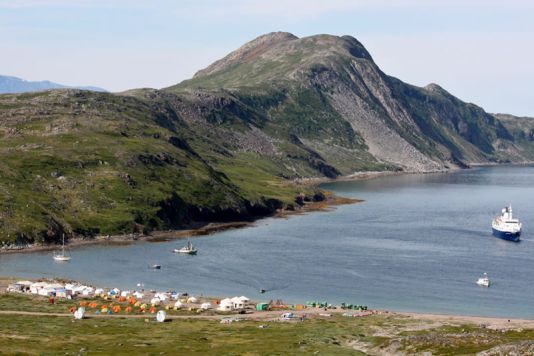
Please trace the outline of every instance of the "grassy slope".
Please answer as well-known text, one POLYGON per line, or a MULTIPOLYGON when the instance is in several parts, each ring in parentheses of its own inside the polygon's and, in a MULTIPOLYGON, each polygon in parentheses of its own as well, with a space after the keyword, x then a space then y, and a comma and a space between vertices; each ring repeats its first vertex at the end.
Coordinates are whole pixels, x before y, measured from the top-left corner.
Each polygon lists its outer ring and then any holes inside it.
POLYGON ((158 108, 151 107, 151 103, 135 98, 85 92, 46 92, 32 95, 5 95, 0 97, 0 104, 3 108, 0 129, 0 150, 2 154, 0 181, 0 240, 12 240, 17 237, 44 239, 56 239, 62 230, 85 235, 128 233, 140 228, 156 229, 179 225, 191 219, 196 207, 217 212, 227 209, 245 210, 246 201, 260 201, 265 197, 278 199, 289 205, 299 190, 290 186, 282 186, 281 179, 269 173, 271 166, 253 158, 244 157, 242 161, 255 163, 250 165, 227 159, 212 150, 212 142, 208 142, 201 136, 196 136, 185 123, 158 108), (188 146, 186 136, 209 160, 219 158, 218 163, 213 165, 188 146), (187 143, 185 147, 170 142, 171 136, 187 143), (172 206, 167 211, 161 206, 172 206))

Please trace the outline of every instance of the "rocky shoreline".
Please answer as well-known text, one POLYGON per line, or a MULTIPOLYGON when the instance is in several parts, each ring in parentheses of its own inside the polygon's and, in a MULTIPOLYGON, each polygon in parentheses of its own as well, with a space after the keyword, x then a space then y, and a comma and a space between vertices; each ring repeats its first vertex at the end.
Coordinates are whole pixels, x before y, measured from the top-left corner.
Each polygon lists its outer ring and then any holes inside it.
MULTIPOLYGON (((132 234, 116 235, 98 236, 94 238, 70 238, 68 242, 68 248, 75 248, 97 244, 101 245, 105 244, 114 245, 128 245, 139 241, 154 242, 167 241, 177 239, 182 239, 194 236, 201 236, 232 229, 243 228, 252 225, 257 221, 269 217, 282 218, 311 212, 328 210, 337 205, 351 204, 361 202, 361 200, 348 198, 339 197, 329 192, 324 192, 324 200, 314 201, 303 195, 300 208, 291 210, 287 209, 279 209, 273 214, 262 216, 246 221, 214 222, 196 223, 187 228, 178 230, 154 231, 148 234, 132 234)), ((0 254, 15 253, 26 253, 48 251, 52 251, 58 248, 58 244, 43 244, 35 243, 35 244, 7 246, 0 247, 0 254)))

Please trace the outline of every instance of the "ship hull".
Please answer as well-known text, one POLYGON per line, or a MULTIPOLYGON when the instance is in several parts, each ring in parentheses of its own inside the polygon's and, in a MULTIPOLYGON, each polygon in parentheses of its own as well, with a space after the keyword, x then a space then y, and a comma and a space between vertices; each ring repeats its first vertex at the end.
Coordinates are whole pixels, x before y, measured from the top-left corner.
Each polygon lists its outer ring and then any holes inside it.
POLYGON ((508 241, 519 242, 520 238, 521 232, 514 233, 502 231, 492 228, 492 231, 494 236, 508 241))

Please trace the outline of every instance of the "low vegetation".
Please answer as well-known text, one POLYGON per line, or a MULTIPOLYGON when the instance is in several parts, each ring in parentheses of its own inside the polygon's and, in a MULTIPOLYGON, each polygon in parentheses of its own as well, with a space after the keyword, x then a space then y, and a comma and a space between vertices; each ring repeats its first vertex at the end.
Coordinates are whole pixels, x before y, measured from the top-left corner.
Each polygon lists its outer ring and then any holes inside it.
POLYGON ((143 354, 201 354, 205 355, 236 354, 325 354, 348 355, 371 354, 412 354, 428 352, 437 355, 471 355, 486 351, 486 355, 501 354, 505 351, 520 354, 528 354, 534 346, 534 329, 492 329, 485 326, 452 321, 448 322, 439 322, 393 314, 378 315, 356 318, 334 314, 330 317, 311 314, 301 322, 284 322, 272 319, 243 320, 227 324, 221 324, 218 319, 207 319, 196 316, 159 323, 155 321, 154 314, 147 314, 140 318, 92 316, 82 320, 75 320, 71 315, 61 316, 6 314, 6 311, 29 311, 65 314, 72 301, 59 301, 55 304, 49 304, 45 298, 31 298, 21 295, 0 295, 0 350, 6 354, 90 354, 94 353, 143 354))

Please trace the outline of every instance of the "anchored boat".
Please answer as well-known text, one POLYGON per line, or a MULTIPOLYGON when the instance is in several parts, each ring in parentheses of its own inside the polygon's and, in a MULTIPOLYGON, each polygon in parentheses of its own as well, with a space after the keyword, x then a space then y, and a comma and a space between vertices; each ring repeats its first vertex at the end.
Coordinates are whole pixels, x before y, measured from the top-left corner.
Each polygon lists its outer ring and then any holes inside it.
POLYGON ((194 255, 197 253, 197 250, 189 240, 187 244, 187 245, 179 249, 174 249, 174 252, 177 253, 187 254, 194 255))
POLYGON ((483 277, 480 277, 477 281, 476 283, 480 286, 489 287, 490 285, 490 281, 488 277, 487 273, 484 273, 483 277))
POLYGON ((518 219, 513 218, 512 210, 512 206, 510 205, 502 209, 501 215, 495 218, 492 223, 492 227, 493 235, 502 239, 515 242, 518 242, 520 239, 522 224, 518 219))
POLYGON ((65 262, 71 260, 71 257, 65 253, 65 237, 63 233, 62 242, 62 248, 61 253, 57 254, 54 254, 53 259, 56 261, 65 262))

